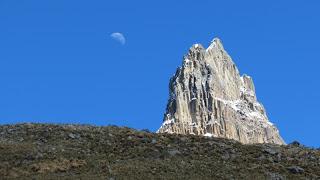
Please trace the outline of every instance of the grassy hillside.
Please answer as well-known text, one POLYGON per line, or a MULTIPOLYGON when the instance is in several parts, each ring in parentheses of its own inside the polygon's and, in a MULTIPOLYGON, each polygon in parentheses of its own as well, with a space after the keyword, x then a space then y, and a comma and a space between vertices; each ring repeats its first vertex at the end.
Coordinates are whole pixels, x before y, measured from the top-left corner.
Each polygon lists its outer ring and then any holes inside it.
POLYGON ((102 127, 71 125, 29 124, 19 124, 17 125, 6 125, 0 126, 0 179, 111 179, 115 180, 120 179, 320 179, 320 151, 304 147, 296 143, 286 146, 282 146, 267 144, 246 145, 230 140, 187 135, 156 134, 123 127, 108 126, 102 127))

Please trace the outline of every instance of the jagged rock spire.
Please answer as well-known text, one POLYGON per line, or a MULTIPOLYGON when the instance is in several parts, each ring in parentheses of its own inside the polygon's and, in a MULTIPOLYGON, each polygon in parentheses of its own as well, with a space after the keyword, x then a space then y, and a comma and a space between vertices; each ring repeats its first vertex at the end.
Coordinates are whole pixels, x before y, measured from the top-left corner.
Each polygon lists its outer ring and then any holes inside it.
POLYGON ((246 75, 240 76, 239 71, 229 55, 224 49, 220 39, 214 38, 207 50, 201 44, 196 44, 192 46, 186 56, 184 56, 182 67, 178 68, 175 75, 170 80, 169 88, 170 95, 164 117, 164 121, 158 132, 165 133, 193 134, 228 138, 237 140, 243 143, 268 143, 285 144, 280 136, 277 129, 268 119, 264 107, 257 100, 254 86, 252 78, 246 75))

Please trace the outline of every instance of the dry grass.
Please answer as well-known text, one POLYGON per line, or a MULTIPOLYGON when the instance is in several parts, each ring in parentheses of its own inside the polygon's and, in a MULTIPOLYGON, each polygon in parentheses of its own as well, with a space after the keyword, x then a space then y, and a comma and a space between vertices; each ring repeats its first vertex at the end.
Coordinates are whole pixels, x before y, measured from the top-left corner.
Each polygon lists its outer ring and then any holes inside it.
POLYGON ((320 179, 320 151, 298 145, 280 146, 268 144, 258 145, 244 145, 231 140, 194 136, 190 135, 186 136, 180 135, 156 134, 123 127, 122 128, 113 126, 103 127, 68 125, 31 124, 12 125, 0 126, 0 179, 111 179, 214 179, 320 179))

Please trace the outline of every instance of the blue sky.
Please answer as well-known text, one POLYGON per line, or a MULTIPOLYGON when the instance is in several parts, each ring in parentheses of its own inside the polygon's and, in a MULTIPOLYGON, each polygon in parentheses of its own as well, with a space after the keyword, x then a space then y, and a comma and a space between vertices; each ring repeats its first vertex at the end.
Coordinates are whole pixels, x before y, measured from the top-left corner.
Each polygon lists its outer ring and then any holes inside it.
POLYGON ((94 1, 64 0, 47 1, 39 0, 0 0, 0 120, 1 124, 23 122, 82 123, 104 125, 110 124, 123 125, 139 129, 147 128, 154 131, 160 126, 168 97, 168 85, 169 79, 181 63, 183 56, 192 44, 200 43, 207 47, 213 37, 220 37, 226 49, 232 57, 241 72, 251 75, 254 79, 258 98, 266 107, 270 120, 277 125, 286 142, 297 140, 307 145, 316 147, 320 147, 320 123, 319 119, 320 85, 320 53, 320 23, 320 1, 296 1, 292 0, 248 1, 229 0, 221 1, 206 0, 190 1, 174 1, 170 0, 154 1, 143 0, 139 1, 112 1, 98 0, 94 1), (120 43, 109 36, 114 32, 122 32, 126 39, 125 44, 120 43))

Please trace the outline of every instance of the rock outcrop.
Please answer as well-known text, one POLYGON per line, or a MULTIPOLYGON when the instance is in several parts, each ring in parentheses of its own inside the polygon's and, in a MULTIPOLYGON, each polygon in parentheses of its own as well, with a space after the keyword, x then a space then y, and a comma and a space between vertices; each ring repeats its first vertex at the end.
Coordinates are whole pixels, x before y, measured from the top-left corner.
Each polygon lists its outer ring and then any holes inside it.
POLYGON ((224 49, 220 40, 216 37, 206 50, 201 44, 196 44, 191 47, 188 53, 184 58, 182 67, 178 68, 175 74, 170 80, 169 88, 170 95, 165 114, 163 123, 158 132, 165 133, 191 134, 208 136, 221 137, 236 140, 246 144, 257 143, 266 143, 285 144, 280 136, 278 130, 268 119, 263 105, 257 101, 254 84, 252 78, 246 75, 240 76, 239 71, 229 55, 224 49))

